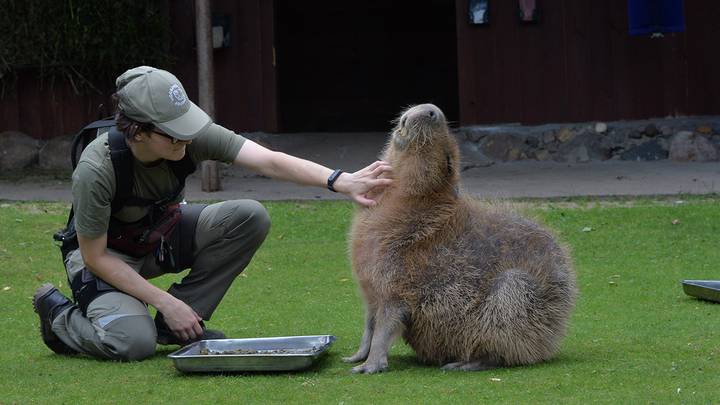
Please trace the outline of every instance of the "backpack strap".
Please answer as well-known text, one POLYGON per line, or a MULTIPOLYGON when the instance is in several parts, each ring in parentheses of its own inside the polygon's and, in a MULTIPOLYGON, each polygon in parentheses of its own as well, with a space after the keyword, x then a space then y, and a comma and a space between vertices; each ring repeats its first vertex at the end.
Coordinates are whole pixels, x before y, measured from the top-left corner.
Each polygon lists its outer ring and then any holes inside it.
POLYGON ((108 134, 108 140, 110 151, 110 155, 114 170, 116 185, 115 196, 111 203, 111 212, 114 214, 120 210, 131 195, 134 180, 133 163, 133 155, 126 142, 125 135, 118 131, 116 127, 112 126, 108 134))
POLYGON ((116 121, 113 119, 102 119, 104 120, 99 120, 91 123, 84 127, 81 131, 81 132, 88 129, 94 129, 108 127, 113 127, 116 125, 116 121))
POLYGON ((179 161, 168 161, 169 166, 175 175, 179 182, 179 187, 183 190, 185 186, 185 182, 186 178, 196 170, 196 165, 188 153, 186 152, 184 157, 179 161))
POLYGON ((71 150, 71 162, 73 171, 76 167, 79 159, 79 153, 81 153, 89 143, 97 137, 97 131, 99 128, 114 127, 115 123, 114 119, 108 119, 99 120, 91 123, 84 127, 77 133, 73 139, 71 150), (82 147, 78 146, 82 143, 82 147), (93 132, 90 130, 96 130, 93 132))

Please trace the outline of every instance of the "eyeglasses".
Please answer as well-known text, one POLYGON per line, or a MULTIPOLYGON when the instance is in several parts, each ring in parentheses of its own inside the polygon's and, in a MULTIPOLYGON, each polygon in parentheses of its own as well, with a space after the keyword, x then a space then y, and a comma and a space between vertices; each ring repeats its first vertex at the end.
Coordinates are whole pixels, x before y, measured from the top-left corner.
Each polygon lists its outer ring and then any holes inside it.
POLYGON ((172 144, 176 144, 179 142, 184 142, 167 134, 153 130, 151 132, 162 136, 170 140, 172 144))

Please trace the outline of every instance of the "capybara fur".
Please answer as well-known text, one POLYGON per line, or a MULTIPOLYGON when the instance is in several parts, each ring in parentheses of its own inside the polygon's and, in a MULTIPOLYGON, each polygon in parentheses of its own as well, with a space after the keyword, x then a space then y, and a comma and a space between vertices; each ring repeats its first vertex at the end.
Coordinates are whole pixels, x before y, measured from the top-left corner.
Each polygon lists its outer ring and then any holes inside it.
POLYGON ((377 206, 359 209, 354 216, 350 237, 350 247, 353 270, 366 304, 365 330, 358 351, 344 361, 363 363, 353 368, 353 372, 374 373, 388 369, 387 354, 394 339, 402 335, 422 362, 459 370, 479 370, 537 363, 551 358, 557 352, 576 298, 575 274, 567 250, 557 242, 552 233, 514 211, 506 204, 482 202, 463 193, 460 187, 459 150, 442 111, 432 104, 422 104, 403 111, 381 156, 393 166, 393 183, 377 197, 377 206))

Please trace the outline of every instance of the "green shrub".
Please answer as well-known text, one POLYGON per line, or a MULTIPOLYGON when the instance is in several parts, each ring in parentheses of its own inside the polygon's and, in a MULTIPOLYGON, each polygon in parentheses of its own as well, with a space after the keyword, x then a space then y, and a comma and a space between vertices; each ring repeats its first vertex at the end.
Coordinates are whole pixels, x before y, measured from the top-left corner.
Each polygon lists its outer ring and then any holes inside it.
POLYGON ((28 70, 42 80, 68 80, 77 93, 97 92, 114 82, 114 78, 129 67, 143 64, 165 67, 170 63, 169 48, 170 31, 166 0, 0 0, 0 82, 3 92, 14 83, 18 73, 28 70))

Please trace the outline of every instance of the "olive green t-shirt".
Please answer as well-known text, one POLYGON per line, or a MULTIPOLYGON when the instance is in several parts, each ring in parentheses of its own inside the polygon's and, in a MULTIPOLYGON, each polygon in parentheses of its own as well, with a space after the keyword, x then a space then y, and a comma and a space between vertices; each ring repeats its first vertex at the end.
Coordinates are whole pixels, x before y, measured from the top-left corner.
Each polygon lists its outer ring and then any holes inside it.
MULTIPOLYGON (((75 223, 77 232, 85 237, 96 238, 107 232, 111 214, 111 203, 115 195, 116 184, 114 169, 110 156, 108 133, 99 136, 85 148, 72 177, 72 188, 75 223)), ((207 130, 186 146, 186 151, 197 165, 204 160, 213 160, 229 163, 233 162, 246 138, 218 125, 212 123, 207 130)), ((143 198, 158 200, 168 197, 177 189, 179 182, 165 160, 147 165, 133 158, 133 172, 134 178, 132 195, 143 198)), ((149 207, 125 206, 112 216, 124 222, 135 222, 147 214, 149 207)), ((183 201, 182 192, 175 202, 183 201)))

